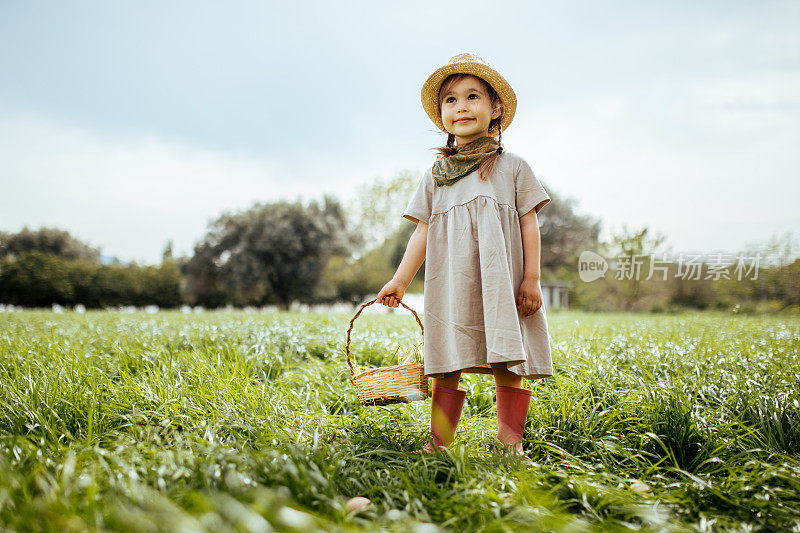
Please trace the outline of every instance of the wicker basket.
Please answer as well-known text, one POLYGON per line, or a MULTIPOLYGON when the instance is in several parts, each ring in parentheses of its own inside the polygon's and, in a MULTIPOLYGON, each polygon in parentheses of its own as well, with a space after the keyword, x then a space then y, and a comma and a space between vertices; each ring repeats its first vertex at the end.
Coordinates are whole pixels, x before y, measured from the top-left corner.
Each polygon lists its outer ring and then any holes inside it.
MULTIPOLYGON (((350 351, 351 333, 355 319, 360 315, 364 308, 376 302, 375 298, 371 302, 364 303, 352 319, 347 334, 346 354, 350 372, 350 378, 357 396, 362 404, 375 406, 399 403, 407 403, 418 400, 425 400, 428 396, 428 380, 424 374, 424 364, 410 363, 413 353, 406 358, 397 365, 362 370, 359 366, 352 361, 350 351)), ((412 313, 424 334, 423 326, 416 312, 402 302, 398 302, 412 313)))

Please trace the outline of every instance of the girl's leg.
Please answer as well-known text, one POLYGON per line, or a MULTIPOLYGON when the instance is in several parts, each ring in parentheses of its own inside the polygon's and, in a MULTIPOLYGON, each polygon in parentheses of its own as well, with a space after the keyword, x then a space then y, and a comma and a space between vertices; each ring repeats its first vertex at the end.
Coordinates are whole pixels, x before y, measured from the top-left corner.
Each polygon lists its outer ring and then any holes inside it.
POLYGON ((459 370, 445 374, 442 378, 434 378, 433 381, 430 432, 431 440, 423 449, 424 452, 431 452, 441 446, 449 446, 453 439, 461 414, 466 393, 465 391, 458 389, 461 371, 459 370))
POLYGON ((531 391, 522 388, 522 377, 508 370, 505 363, 492 364, 496 385, 498 428, 497 438, 504 447, 510 447, 511 451, 521 456, 526 460, 530 460, 524 453, 522 446, 522 438, 530 404, 531 391))
POLYGON ((508 370, 506 363, 491 363, 491 365, 495 380, 497 386, 511 387, 516 388, 521 388, 522 384, 522 377, 508 370))
POLYGON ((457 370, 449 373, 444 374, 443 378, 433 378, 433 387, 444 387, 453 389, 457 389, 459 385, 460 380, 461 370, 457 370))

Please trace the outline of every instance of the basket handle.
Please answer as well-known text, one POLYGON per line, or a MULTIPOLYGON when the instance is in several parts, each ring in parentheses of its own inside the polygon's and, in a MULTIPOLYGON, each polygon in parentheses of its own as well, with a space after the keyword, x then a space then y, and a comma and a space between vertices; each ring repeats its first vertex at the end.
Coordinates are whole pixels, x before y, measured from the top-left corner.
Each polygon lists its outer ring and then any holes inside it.
MULTIPOLYGON (((351 333, 356 319, 360 315, 364 308, 376 302, 377 298, 361 305, 359 309, 350 321, 350 325, 347 331, 347 336, 346 351, 347 360, 352 376, 355 372, 354 365, 351 359, 350 347, 351 339, 351 333)), ((396 300, 413 314, 424 335, 424 327, 416 312, 399 299, 396 300)))

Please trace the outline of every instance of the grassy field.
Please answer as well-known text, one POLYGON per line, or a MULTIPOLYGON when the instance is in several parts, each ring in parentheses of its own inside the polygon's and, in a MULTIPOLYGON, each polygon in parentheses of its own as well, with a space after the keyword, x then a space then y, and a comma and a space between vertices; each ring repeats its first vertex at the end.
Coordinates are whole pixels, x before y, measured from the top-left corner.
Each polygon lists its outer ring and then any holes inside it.
MULTIPOLYGON (((425 441, 430 401, 386 407, 361 407, 353 396, 341 351, 350 316, 225 312, 191 315, 169 312, 154 314, 17 312, 0 314, 0 525, 9 530, 86 531, 379 531, 623 531, 800 531, 800 318, 750 317, 716 314, 651 315, 551 313, 549 317, 556 376, 536 382, 524 442, 534 466, 489 451, 496 429, 492 378, 470 375, 461 380, 468 394, 456 441, 449 451, 422 458, 411 453, 425 441), (345 504, 353 496, 366 496, 373 503, 359 512, 348 514, 345 504)), ((353 345, 360 363, 389 364, 394 349, 419 342, 419 330, 409 315, 362 315, 356 323, 353 345)))

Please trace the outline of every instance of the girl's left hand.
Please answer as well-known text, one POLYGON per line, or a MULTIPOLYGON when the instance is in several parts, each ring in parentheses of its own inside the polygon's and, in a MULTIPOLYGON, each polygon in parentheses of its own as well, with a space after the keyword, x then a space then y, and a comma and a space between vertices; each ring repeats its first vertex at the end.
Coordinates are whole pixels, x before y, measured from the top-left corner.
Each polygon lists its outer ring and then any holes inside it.
POLYGON ((517 297, 517 307, 523 316, 528 316, 533 314, 541 308, 543 302, 543 298, 540 286, 538 280, 533 280, 525 279, 520 285, 517 297))

